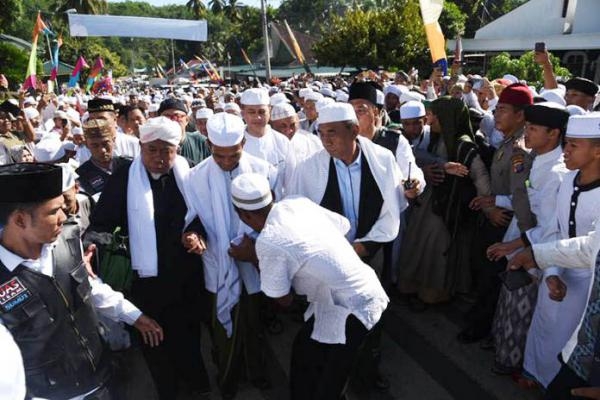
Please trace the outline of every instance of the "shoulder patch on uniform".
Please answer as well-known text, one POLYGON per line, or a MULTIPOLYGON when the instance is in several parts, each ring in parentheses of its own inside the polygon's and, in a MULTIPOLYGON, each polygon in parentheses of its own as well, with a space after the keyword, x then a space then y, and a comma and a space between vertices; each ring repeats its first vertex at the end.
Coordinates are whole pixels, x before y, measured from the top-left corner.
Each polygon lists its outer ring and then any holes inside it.
POLYGON ((6 312, 10 311, 19 305, 23 303, 31 297, 31 293, 22 283, 16 276, 8 281, 0 284, 0 307, 6 312))

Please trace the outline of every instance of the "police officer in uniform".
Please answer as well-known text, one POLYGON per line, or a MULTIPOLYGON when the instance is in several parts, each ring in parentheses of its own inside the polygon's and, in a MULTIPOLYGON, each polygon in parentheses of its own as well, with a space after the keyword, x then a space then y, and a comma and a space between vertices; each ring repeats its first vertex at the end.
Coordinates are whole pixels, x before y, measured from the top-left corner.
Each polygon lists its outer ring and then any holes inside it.
POLYGON ((111 361, 98 332, 97 311, 115 320, 120 320, 136 327, 151 345, 158 345, 163 339, 162 329, 156 322, 145 316, 131 303, 97 279, 89 277, 85 266, 94 251, 92 247, 83 255, 77 224, 63 225, 66 217, 62 210, 64 202, 62 194, 62 167, 46 164, 31 163, 0 166, 0 186, 8 188, 0 196, 0 223, 3 227, 0 239, 0 321, 12 335, 22 354, 28 396, 49 399, 110 399, 111 361))

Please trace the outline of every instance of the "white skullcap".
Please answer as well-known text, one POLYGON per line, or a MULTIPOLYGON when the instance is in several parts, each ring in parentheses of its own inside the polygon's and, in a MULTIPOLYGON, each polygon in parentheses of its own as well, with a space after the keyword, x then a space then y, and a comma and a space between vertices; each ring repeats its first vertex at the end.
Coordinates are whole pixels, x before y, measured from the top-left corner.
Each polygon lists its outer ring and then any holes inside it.
POLYGON ((25 98, 23 102, 24 106, 26 104, 34 105, 38 104, 38 103, 34 97, 30 96, 29 96, 25 98))
POLYGON ((36 118, 40 116, 40 115, 39 111, 35 108, 31 107, 26 107, 28 108, 24 108, 23 112, 24 112, 26 119, 30 120, 36 118))
POLYGON ((60 159, 65 156, 65 152, 62 143, 59 138, 53 135, 43 139, 35 145, 34 150, 34 157, 37 162, 47 163, 51 163, 60 159))
POLYGON ((460 74, 457 79, 457 83, 465 83, 469 80, 468 79, 465 75, 461 74, 460 74))
POLYGON ((381 106, 383 106, 385 103, 385 96, 383 92, 381 90, 377 89, 376 90, 376 105, 381 106))
POLYGON ((509 81, 513 84, 515 83, 519 83, 519 79, 515 76, 511 74, 505 74, 502 79, 508 80, 509 81))
POLYGON ((315 81, 314 83, 313 81, 313 86, 317 87, 319 90, 323 85, 323 83, 319 81, 315 81))
POLYGON ((299 91, 298 95, 299 97, 304 99, 308 94, 313 92, 313 90, 309 88, 300 88, 299 91))
POLYGON ((579 115, 583 115, 587 113, 582 107, 575 105, 567 105, 566 108, 570 115, 570 116, 579 115))
POLYGON ((563 106, 566 106, 566 102, 564 98, 564 93, 559 89, 545 89, 541 94, 541 95, 546 101, 553 102, 559 104, 563 106))
POLYGON ((72 135, 76 135, 83 136, 83 129, 80 127, 73 127, 72 130, 72 135))
POLYGON ((272 203, 273 200, 268 180, 262 175, 254 173, 245 173, 236 177, 231 184, 231 190, 232 202, 237 208, 250 211, 258 210, 263 208, 272 203))
POLYGON ((244 91, 241 96, 241 104, 244 105, 256 106, 265 105, 270 105, 270 99, 268 91, 260 88, 252 88, 244 91))
POLYGON ((148 112, 150 113, 154 112, 154 113, 158 111, 160 107, 160 104, 156 103, 151 103, 148 107, 148 112))
POLYGON ((331 88, 323 86, 320 90, 320 94, 321 94, 326 97, 328 97, 334 99, 336 98, 336 94, 335 93, 331 88))
POLYGON ((341 90, 336 92, 337 94, 336 99, 338 102, 347 103, 349 99, 349 95, 341 90))
POLYGON ((62 146, 65 151, 76 151, 76 144, 71 141, 64 141, 62 146))
POLYGON ((483 87, 484 81, 482 80, 477 80, 473 83, 472 88, 473 90, 480 91, 483 87))
POLYGON ((422 102, 413 100, 407 102, 400 107, 400 116, 401 120, 408 119, 420 118, 426 116, 425 108, 422 102))
POLYGON ((582 115, 571 116, 569 119, 566 132, 566 137, 575 138, 600 138, 600 112, 593 112, 582 115))
POLYGON ((223 111, 227 112, 228 111, 232 111, 236 114, 240 115, 241 114, 241 110, 237 103, 232 102, 228 102, 227 104, 226 102, 223 108, 223 111))
POLYGON ((317 113, 323 108, 330 104, 335 103, 335 100, 329 97, 324 97, 318 101, 317 102, 315 106, 316 108, 317 113))
POLYGON ((56 164, 62 168, 62 191, 63 193, 74 187, 79 176, 71 165, 67 163, 60 163, 56 164))
POLYGON ((425 96, 424 96, 417 92, 413 91, 409 91, 407 92, 402 94, 400 98, 400 103, 404 103, 410 101, 418 101, 420 102, 426 100, 425 96))
POLYGON ((284 93, 276 93, 270 97, 270 105, 273 106, 277 104, 282 102, 287 103, 289 103, 289 99, 286 97, 284 93))
POLYGON ((228 113, 222 112, 223 113, 218 113, 210 117, 207 122, 208 138, 213 145, 221 147, 230 147, 240 144, 244 137, 245 125, 241 117, 228 113))
POLYGON ((212 109, 208 108, 204 107, 206 108, 201 108, 196 111, 195 119, 207 119, 214 115, 214 111, 212 109))
POLYGON ((55 112, 53 118, 67 119, 68 118, 67 114, 64 111, 58 110, 56 111, 55 112))
POLYGON ((385 87, 383 91, 384 95, 386 95, 389 93, 391 93, 395 95, 399 98, 400 98, 402 94, 408 92, 409 90, 406 86, 402 85, 390 85, 385 87))
POLYGON ((157 140, 161 140, 175 146, 180 143, 182 134, 181 127, 177 122, 173 121, 168 118, 163 116, 148 119, 145 124, 141 125, 139 129, 140 135, 140 143, 147 143, 157 140))
POLYGON ((306 94, 306 95, 304 98, 305 101, 314 101, 315 103, 324 98, 324 96, 319 93, 312 91, 310 93, 306 94))
POLYGON ((323 83, 322 88, 330 89, 333 90, 333 85, 330 83, 323 83))
POLYGON ((332 104, 328 105, 320 110, 317 121, 319 125, 320 124, 335 122, 346 121, 352 121, 356 122, 358 121, 353 107, 347 103, 339 103, 337 102, 332 104))
POLYGON ((296 111, 292 105, 288 103, 278 103, 273 106, 271 112, 271 121, 275 121, 291 117, 297 115, 296 111))

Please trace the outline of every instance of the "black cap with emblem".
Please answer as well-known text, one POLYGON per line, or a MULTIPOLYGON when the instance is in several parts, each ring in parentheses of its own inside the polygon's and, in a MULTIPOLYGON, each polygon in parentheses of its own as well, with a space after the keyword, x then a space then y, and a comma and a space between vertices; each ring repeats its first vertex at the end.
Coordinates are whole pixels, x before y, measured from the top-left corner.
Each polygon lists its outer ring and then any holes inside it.
POLYGON ((0 203, 34 203, 55 198, 62 195, 62 168, 56 165, 41 163, 19 163, 0 166, 0 186, 4 189, 0 193, 0 203))
POLYGON ((115 112, 115 109, 113 101, 109 99, 101 98, 97 97, 88 101, 88 107, 87 109, 89 113, 107 111, 111 112, 115 112))
POLYGON ((595 96, 598 92, 598 85, 591 80, 579 77, 574 77, 566 82, 565 86, 567 90, 576 90, 585 94, 589 96, 595 96))
POLYGON ((552 129, 564 129, 566 126, 570 116, 567 110, 564 106, 551 102, 542 102, 530 106, 525 109, 525 120, 529 123, 537 125, 545 126, 552 129))

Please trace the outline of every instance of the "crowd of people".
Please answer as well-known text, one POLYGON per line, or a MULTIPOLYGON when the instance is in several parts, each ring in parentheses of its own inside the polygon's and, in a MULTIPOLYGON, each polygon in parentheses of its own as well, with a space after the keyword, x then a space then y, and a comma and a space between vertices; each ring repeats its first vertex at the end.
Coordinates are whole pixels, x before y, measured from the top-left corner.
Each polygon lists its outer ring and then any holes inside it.
POLYGON ((218 391, 224 400, 234 398, 243 379, 261 390, 271 386, 265 366, 265 334, 279 309, 291 306, 303 315, 304 324, 294 339, 289 381, 291 399, 342 399, 350 381, 366 390, 386 390, 390 385, 380 368, 382 319, 391 297, 416 312, 456 299, 471 304, 457 341, 478 344, 494 353, 493 373, 512 376, 524 390, 539 390, 546 399, 571 399, 573 388, 600 399, 600 368, 598 238, 594 227, 600 216, 600 121, 598 84, 578 76, 561 82, 554 76, 547 52, 537 52, 534 60, 543 67, 544 81, 538 88, 512 75, 493 77, 461 74, 456 64, 446 77, 435 67, 429 79, 418 80, 415 74, 366 71, 351 78, 318 78, 308 75, 269 85, 254 81, 217 86, 160 89, 143 86, 116 88, 113 93, 23 93, 0 104, 0 277, 0 331, 3 353, 15 362, 1 376, 1 398, 98 399, 146 397, 154 389, 160 399, 175 399, 182 391, 200 395, 212 391, 200 344, 203 325, 210 332, 211 360, 216 367, 218 391), (155 387, 137 387, 127 395, 127 348, 139 351, 155 387))

